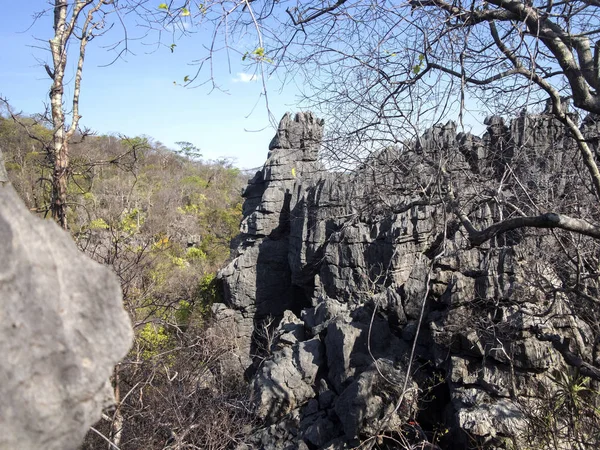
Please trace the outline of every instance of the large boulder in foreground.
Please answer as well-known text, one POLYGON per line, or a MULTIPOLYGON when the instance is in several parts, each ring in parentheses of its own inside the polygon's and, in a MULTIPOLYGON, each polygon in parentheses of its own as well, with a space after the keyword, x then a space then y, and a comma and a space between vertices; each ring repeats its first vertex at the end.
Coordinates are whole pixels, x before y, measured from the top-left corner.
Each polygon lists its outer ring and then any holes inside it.
POLYGON ((70 236, 51 221, 44 221, 31 215, 6 179, 1 166, 0 171, 0 347, 1 362, 0 367, 0 449, 56 449, 65 450, 78 448, 90 426, 100 418, 102 408, 113 398, 109 378, 115 364, 126 355, 132 341, 132 330, 129 319, 123 307, 119 282, 110 270, 92 261, 77 249, 70 236))

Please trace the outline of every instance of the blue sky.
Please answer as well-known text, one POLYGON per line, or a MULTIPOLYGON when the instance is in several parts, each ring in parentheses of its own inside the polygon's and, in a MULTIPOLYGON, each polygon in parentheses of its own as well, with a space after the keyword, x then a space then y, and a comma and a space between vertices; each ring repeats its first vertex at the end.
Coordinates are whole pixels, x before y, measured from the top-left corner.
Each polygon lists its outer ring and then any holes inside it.
MULTIPOLYGON (((201 32, 175 41, 177 45, 172 53, 168 48, 148 45, 152 40, 130 41, 131 54, 107 67, 100 67, 112 61, 115 54, 103 47, 114 42, 113 36, 99 37, 90 43, 84 69, 81 98, 81 125, 89 127, 100 134, 118 133, 130 136, 147 135, 174 149, 176 141, 188 141, 199 147, 206 159, 225 157, 235 158, 237 167, 250 168, 261 166, 266 159, 269 142, 275 132, 261 95, 262 86, 260 81, 252 80, 252 67, 243 67, 240 54, 220 52, 215 62, 214 80, 222 90, 211 90, 206 86, 190 89, 173 83, 182 83, 186 75, 192 76, 197 68, 189 64, 203 55, 201 47, 209 42, 210 36, 201 32)), ((33 24, 33 13, 48 7, 48 0, 28 0, 16 2, 5 2, 0 17, 0 41, 4 47, 0 55, 0 95, 7 98, 15 109, 30 114, 43 111, 51 81, 44 70, 43 63, 51 61, 46 43, 52 34, 52 19, 49 14, 33 24)), ((267 81, 270 110, 277 120, 287 111, 296 111, 296 86, 288 85, 281 92, 281 83, 275 79, 267 81)), ((142 35, 142 29, 133 24, 127 28, 131 37, 142 35)), ((73 68, 75 63, 73 58, 69 63, 73 68)))

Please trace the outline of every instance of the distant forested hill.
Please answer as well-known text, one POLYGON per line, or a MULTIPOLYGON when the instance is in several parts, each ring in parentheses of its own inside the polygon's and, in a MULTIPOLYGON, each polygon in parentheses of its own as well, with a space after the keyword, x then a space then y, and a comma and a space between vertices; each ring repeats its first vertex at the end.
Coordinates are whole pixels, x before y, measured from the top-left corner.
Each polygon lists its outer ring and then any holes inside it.
MULTIPOLYGON (((187 440, 227 442, 250 417, 239 405, 246 403, 246 392, 238 377, 215 369, 221 355, 229 349, 227 336, 207 336, 205 329, 211 305, 220 295, 214 275, 230 256, 229 242, 237 234, 241 215, 241 189, 248 177, 228 161, 204 161, 199 156, 199 149, 183 142, 178 153, 147 137, 96 136, 76 137, 71 146, 71 171, 68 178, 68 227, 81 250, 100 263, 110 266, 120 279, 126 306, 136 333, 136 340, 128 358, 116 368, 113 381, 117 405, 109 410, 95 428, 124 448, 160 448, 190 422, 187 440), (215 419, 199 427, 192 415, 198 404, 207 402, 215 419), (200 387, 198 383, 204 374, 209 376, 200 387)), ((20 117, 18 122, 0 115, 0 143, 10 180, 31 211, 50 220, 52 154, 48 149, 52 131, 31 117, 20 117)), ((83 448, 98 448, 106 445, 97 434, 90 433, 83 448)))

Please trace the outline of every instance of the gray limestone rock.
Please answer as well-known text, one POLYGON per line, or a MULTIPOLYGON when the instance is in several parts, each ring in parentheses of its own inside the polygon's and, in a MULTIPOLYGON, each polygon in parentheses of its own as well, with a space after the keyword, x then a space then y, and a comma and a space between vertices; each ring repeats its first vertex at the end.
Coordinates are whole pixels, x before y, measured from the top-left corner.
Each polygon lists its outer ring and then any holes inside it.
MULTIPOLYGON (((289 149, 301 152, 301 157, 295 156, 293 161, 316 161, 323 134, 324 120, 315 118, 313 114, 309 112, 302 112, 295 115, 293 119, 289 113, 285 114, 280 123, 276 134, 269 146, 269 150, 282 149, 289 149)), ((288 155, 291 153, 284 153, 288 155)))
POLYGON ((52 222, 33 217, 24 206, 9 183, 0 187, 0 239, 3 248, 0 260, 0 352, 2 359, 0 366, 0 449, 77 449, 90 426, 100 418, 102 408, 111 402, 112 390, 108 381, 114 366, 127 352, 132 340, 132 331, 128 316, 123 308, 119 282, 110 270, 92 261, 77 249, 70 236, 52 222))
POLYGON ((274 353, 272 357, 263 364, 253 381, 253 389, 257 406, 257 412, 260 417, 271 422, 279 419, 294 409, 304 404, 315 395, 314 386, 316 382, 318 371, 324 360, 324 349, 319 337, 298 343, 290 347, 286 347, 274 353))
POLYGON ((398 429, 415 415, 417 408, 418 388, 415 382, 409 381, 405 395, 401 395, 406 373, 406 367, 395 367, 386 360, 376 360, 370 369, 362 372, 339 396, 335 405, 335 411, 343 427, 344 433, 349 442, 355 441, 361 435, 376 435, 386 429, 398 429))
MULTIPOLYGON (((586 310, 578 304, 584 301, 560 292, 571 276, 564 261, 549 248, 557 243, 545 231, 509 232, 473 249, 463 228, 444 203, 427 201, 427 190, 439 175, 435 162, 450 155, 445 169, 460 199, 479 199, 467 206, 474 226, 481 229, 515 212, 506 203, 530 211, 531 204, 552 205, 555 201, 568 208, 573 192, 581 193, 581 163, 574 157, 573 141, 561 124, 546 114, 520 116, 509 122, 497 116, 487 119, 488 130, 481 138, 457 132, 453 121, 426 131, 411 148, 384 148, 350 174, 327 173, 317 158, 323 123, 308 113, 283 117, 265 166, 250 182, 246 190, 241 240, 235 260, 222 271, 227 305, 238 313, 237 322, 259 326, 269 317, 277 324, 272 354, 254 358, 254 367, 260 366, 252 380, 258 411, 273 424, 256 435, 266 447, 298 446, 302 439, 314 449, 350 448, 373 433, 400 433, 417 415, 417 402, 421 402, 419 416, 448 428, 457 449, 477 445, 487 448, 505 448, 505 442, 518 442, 524 430, 523 398, 538 400, 541 392, 552 392, 552 373, 568 369, 560 346, 590 364, 595 360, 591 350, 600 339, 586 310), (415 351, 410 377, 405 379, 414 342, 415 351), (405 380, 407 388, 401 407, 395 410, 405 380)), ((588 116, 582 129, 597 152, 598 120, 588 116)), ((249 350, 253 336, 247 333, 249 350)))

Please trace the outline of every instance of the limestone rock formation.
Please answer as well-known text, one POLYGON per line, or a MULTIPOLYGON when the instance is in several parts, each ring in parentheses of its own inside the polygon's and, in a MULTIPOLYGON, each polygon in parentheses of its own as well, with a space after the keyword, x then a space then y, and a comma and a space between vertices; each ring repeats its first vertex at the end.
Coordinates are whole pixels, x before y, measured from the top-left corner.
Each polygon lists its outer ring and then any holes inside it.
MULTIPOLYGON (((252 382, 257 408, 266 425, 254 434, 255 449, 343 449, 369 439, 409 439, 414 443, 436 440, 442 448, 512 448, 531 430, 527 415, 555 390, 554 376, 572 370, 569 353, 592 363, 591 343, 597 342, 597 306, 582 313, 582 299, 561 288, 571 276, 559 254, 548 249, 558 245, 552 233, 537 230, 505 233, 475 248, 444 200, 445 189, 453 188, 476 228, 484 228, 515 210, 558 204, 568 211, 575 195, 584 196, 573 142, 558 122, 547 115, 520 116, 507 125, 499 116, 488 119, 488 131, 482 138, 458 132, 452 122, 431 128, 405 149, 384 149, 351 174, 328 173, 316 157, 323 124, 308 112, 283 118, 266 162, 246 188, 241 240, 234 261, 222 271, 226 304, 215 307, 238 327, 243 357, 241 362, 252 382), (438 187, 440 161, 445 160, 445 187, 438 187), (431 431, 444 429, 444 437, 431 431)), ((585 125, 588 136, 598 136, 596 121, 585 125)))
POLYGON ((227 280, 225 287, 228 304, 233 310, 226 311, 220 308, 220 314, 235 317, 234 324, 238 332, 242 365, 248 366, 251 362, 249 357, 254 351, 251 347, 251 338, 255 320, 261 320, 271 316, 280 316, 294 305, 295 292, 291 282, 291 271, 287 261, 289 248, 290 207, 296 183, 306 173, 313 173, 318 165, 317 154, 323 131, 323 123, 309 113, 296 115, 293 120, 287 113, 282 120, 277 133, 270 145, 268 159, 262 170, 256 173, 242 194, 245 199, 243 210, 244 218, 240 228, 245 237, 235 261, 221 272, 221 276, 227 280))
POLYGON ((2 244, 2 256, 0 260, 0 371, 0 449, 51 449, 62 450, 78 448, 90 426, 100 418, 101 410, 113 399, 109 380, 113 367, 128 351, 133 336, 129 319, 121 304, 120 285, 110 270, 90 260, 77 249, 70 236, 52 222, 32 217, 10 184, 2 185, 3 166, 0 164, 0 240, 2 244))

